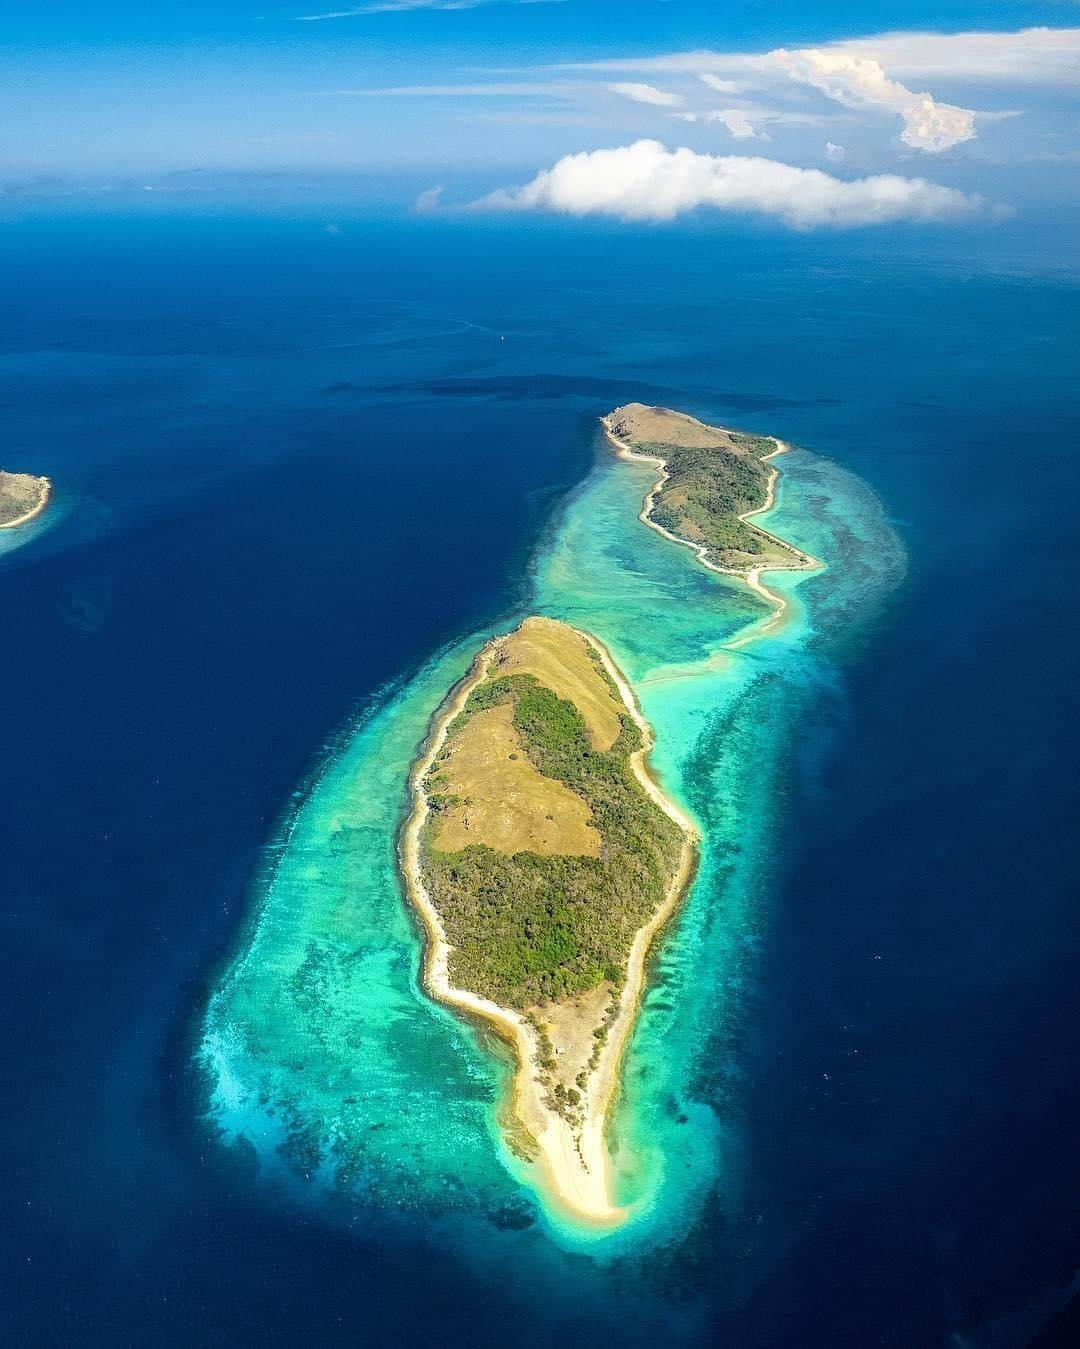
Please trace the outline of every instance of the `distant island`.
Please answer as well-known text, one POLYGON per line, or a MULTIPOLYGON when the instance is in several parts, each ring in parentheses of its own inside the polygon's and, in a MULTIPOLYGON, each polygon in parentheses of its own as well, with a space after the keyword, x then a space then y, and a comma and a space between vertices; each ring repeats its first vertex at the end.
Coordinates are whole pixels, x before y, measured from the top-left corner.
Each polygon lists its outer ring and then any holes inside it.
POLYGON ((682 412, 631 402, 600 419, 611 444, 624 457, 657 464, 662 474, 645 500, 641 520, 676 541, 695 548, 701 561, 716 570, 745 575, 765 570, 813 568, 819 565, 814 558, 750 522, 750 517, 772 507, 778 472, 768 461, 789 449, 778 439, 712 427, 682 412))
MULTIPOLYGON (((407 891, 426 928, 425 985, 433 997, 494 1029, 514 1050, 517 1066, 512 1104, 502 1122, 513 1151, 542 1168, 547 1193, 578 1219, 611 1226, 626 1217, 614 1199, 605 1125, 623 1053, 642 995, 646 954, 688 887, 698 855, 694 826, 661 791, 645 765, 653 736, 623 675, 596 637, 549 618, 529 617, 513 632, 490 641, 437 713, 411 777, 411 811, 401 834, 400 853, 407 891)), ((673 410, 628 404, 600 420, 618 455, 656 465, 660 475, 645 497, 640 519, 674 542, 692 548, 706 568, 739 575, 775 609, 769 621, 728 644, 734 647, 759 636, 782 615, 787 601, 761 584, 763 570, 817 568, 816 560, 749 520, 773 504, 778 471, 767 461, 788 448, 776 439, 715 428, 673 410)))
POLYGON ((42 513, 48 505, 53 490, 49 478, 0 470, 0 529, 10 529, 26 524, 42 513))

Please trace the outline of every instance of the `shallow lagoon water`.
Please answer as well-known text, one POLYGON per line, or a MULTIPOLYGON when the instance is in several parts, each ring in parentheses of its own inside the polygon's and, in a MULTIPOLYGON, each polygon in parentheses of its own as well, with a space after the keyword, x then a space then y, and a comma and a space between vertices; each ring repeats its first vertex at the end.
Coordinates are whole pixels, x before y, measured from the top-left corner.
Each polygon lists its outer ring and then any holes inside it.
POLYGON ((828 564, 820 574, 775 574, 789 604, 783 622, 729 651, 772 612, 738 580, 715 575, 637 519, 654 472, 617 459, 598 445, 593 472, 553 519, 531 568, 531 593, 522 610, 558 617, 599 636, 626 673, 657 736, 652 765, 668 791, 697 818, 703 837, 701 865, 690 895, 653 957, 654 972, 625 1063, 624 1088, 612 1121, 617 1194, 633 1216, 615 1233, 599 1234, 553 1214, 501 1137, 498 1118, 508 1082, 504 1055, 492 1041, 432 1003, 419 988, 420 937, 400 891, 395 849, 410 767, 433 712, 491 632, 516 623, 519 613, 440 652, 420 672, 385 691, 374 710, 326 753, 271 846, 252 901, 255 916, 242 951, 210 1003, 199 1056, 210 1083, 210 1117, 228 1148, 253 1151, 267 1176, 401 1213, 490 1222, 505 1230, 537 1228, 558 1245, 606 1260, 685 1238, 710 1194, 737 1206, 741 1174, 739 1129, 695 1085, 719 1027, 737 1018, 746 965, 767 916, 770 862, 783 821, 784 772, 791 726, 827 688, 830 624, 869 615, 903 572, 902 549, 872 492, 834 464, 799 450, 781 459, 782 485, 769 525, 828 564))

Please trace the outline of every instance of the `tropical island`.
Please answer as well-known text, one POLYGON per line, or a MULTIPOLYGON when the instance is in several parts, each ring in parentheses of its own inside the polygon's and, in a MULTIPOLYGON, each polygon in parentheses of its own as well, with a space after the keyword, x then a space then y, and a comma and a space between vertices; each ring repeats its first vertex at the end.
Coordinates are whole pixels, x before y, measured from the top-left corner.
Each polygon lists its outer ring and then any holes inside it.
MULTIPOLYGON (((410 781, 412 806, 399 843, 406 888, 427 932, 424 981, 431 996, 496 1032, 513 1050, 516 1066, 512 1100, 502 1114, 504 1134, 517 1156, 540 1167, 548 1196, 580 1221, 613 1226, 627 1215, 615 1202, 605 1129, 623 1052, 641 1000, 648 950, 686 892, 698 856, 695 828, 651 777, 646 763, 653 736, 624 677, 596 637, 551 619, 530 616, 514 632, 491 639, 437 712, 410 781)), ((777 471, 768 461, 788 447, 774 439, 715 428, 675 411, 631 403, 600 420, 618 455, 655 464, 661 472, 642 504, 641 520, 674 542, 691 547, 705 567, 741 576, 781 613, 785 602, 759 582, 762 570, 816 568, 815 559, 749 521, 773 504, 777 471)))
POLYGON ((624 679, 596 639, 558 621, 529 617, 514 632, 490 641, 435 719, 427 746, 412 774, 413 809, 403 835, 402 856, 408 891, 427 928, 426 985, 436 998, 493 1027, 515 1050, 518 1065, 512 1107, 503 1123, 514 1151, 544 1168, 548 1191, 577 1217, 600 1223, 618 1222, 603 1131, 621 1054, 639 1002, 648 946, 678 902, 693 871, 696 839, 690 822, 664 797, 644 767, 652 736, 624 679))
POLYGON ((12 473, 0 469, 0 529, 9 529, 24 525, 38 516, 47 508, 52 492, 52 484, 48 478, 21 473, 12 473))
POLYGON ((786 570, 818 567, 816 560, 777 536, 751 523, 749 518, 773 506, 778 471, 769 461, 788 450, 788 446, 775 438, 713 427, 681 412, 631 402, 600 419, 609 441, 622 457, 655 464, 662 473, 644 501, 641 520, 677 542, 693 547, 704 564, 715 570, 743 575, 769 570, 786 570))

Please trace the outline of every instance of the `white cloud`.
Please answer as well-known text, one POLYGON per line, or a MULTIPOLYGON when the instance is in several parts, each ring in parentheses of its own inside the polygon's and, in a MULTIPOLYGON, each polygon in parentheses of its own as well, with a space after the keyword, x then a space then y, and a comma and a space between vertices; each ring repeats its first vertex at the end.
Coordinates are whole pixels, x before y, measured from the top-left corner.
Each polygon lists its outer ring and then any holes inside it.
POLYGON ((733 138, 738 140, 756 138, 767 140, 770 139, 767 133, 756 128, 748 110, 741 108, 722 110, 715 109, 697 112, 690 111, 671 113, 672 118, 688 123, 696 123, 708 124, 719 123, 725 126, 733 138))
POLYGON ((472 8, 486 2, 486 0, 372 0, 368 4, 342 9, 297 16, 299 22, 318 22, 356 17, 381 13, 400 12, 419 9, 456 10, 472 8))
POLYGON ((609 90, 636 103, 662 107, 678 107, 683 101, 681 96, 663 91, 647 83, 620 82, 608 85, 609 90))
POLYGON ((729 96, 749 88, 782 104, 790 98, 783 87, 791 81, 812 88, 844 108, 873 113, 888 111, 902 120, 901 139, 907 146, 934 154, 975 138, 980 123, 997 119, 1000 114, 941 101, 939 86, 992 87, 1043 86, 1080 89, 1080 27, 1054 29, 1042 27, 1009 32, 889 33, 799 49, 779 49, 758 53, 703 50, 581 64, 578 69, 692 76, 716 92, 729 96), (935 92, 922 92, 929 83, 935 92))
POLYGON ((440 185, 426 189, 419 194, 414 204, 414 211, 418 214, 424 214, 437 210, 440 205, 444 188, 440 185))
POLYGON ((844 146, 827 140, 825 148, 826 158, 833 162, 841 162, 846 156, 846 151, 844 146))
POLYGON ((1080 28, 1035 27, 1012 32, 986 32, 972 31, 949 34, 920 32, 894 33, 846 41, 841 45, 846 51, 873 56, 900 78, 936 78, 975 83, 1025 83, 1055 85, 1080 85, 1080 28))
POLYGON ((629 146, 568 155, 520 188, 499 190, 473 205, 477 210, 543 210, 580 216, 596 213, 636 221, 668 221, 704 205, 722 211, 755 212, 772 216, 799 230, 823 226, 848 227, 901 221, 932 222, 973 215, 985 209, 983 199, 919 179, 884 174, 845 182, 817 169, 804 169, 759 157, 713 156, 682 148, 672 151, 654 140, 641 140, 629 146))
POLYGON ((780 111, 760 104, 747 102, 735 107, 670 113, 672 118, 689 123, 723 125, 735 139, 771 139, 766 127, 770 125, 796 125, 819 126, 828 119, 816 114, 780 111))
POLYGON ((840 48, 809 48, 790 51, 780 48, 769 55, 794 81, 816 88, 833 100, 850 107, 878 106, 891 110, 902 118, 904 125, 901 140, 910 147, 933 153, 941 152, 976 136, 975 113, 971 110, 937 102, 929 93, 916 93, 889 77, 880 63, 871 57, 855 55, 840 48))
POLYGON ((418 85, 327 90, 318 92, 321 97, 418 97, 505 98, 560 97, 575 93, 577 86, 565 83, 556 83, 494 82, 492 83, 436 85, 418 85))
POLYGON ((317 22, 380 14, 421 10, 458 11, 471 9, 494 3, 544 3, 546 0, 369 0, 369 3, 342 9, 297 16, 299 22, 317 22))
MULTIPOLYGON (((943 33, 923 32, 894 32, 820 45, 819 50, 840 51, 876 59, 897 78, 919 80, 928 78, 975 83, 1024 83, 1080 85, 1080 27, 1062 28, 1037 27, 1013 31, 943 33)), ((640 73, 675 72, 747 80, 769 75, 771 53, 753 53, 698 50, 645 57, 619 58, 576 64, 576 68, 640 73)))
POLYGON ((699 74, 698 78, 709 88, 716 92, 733 95, 743 92, 747 87, 745 82, 723 79, 713 73, 706 71, 699 74))
POLYGON ((756 127, 745 109, 733 108, 721 110, 711 110, 704 114, 702 120, 712 123, 719 123, 725 126, 732 138, 738 140, 759 138, 760 139, 769 139, 768 135, 756 127))

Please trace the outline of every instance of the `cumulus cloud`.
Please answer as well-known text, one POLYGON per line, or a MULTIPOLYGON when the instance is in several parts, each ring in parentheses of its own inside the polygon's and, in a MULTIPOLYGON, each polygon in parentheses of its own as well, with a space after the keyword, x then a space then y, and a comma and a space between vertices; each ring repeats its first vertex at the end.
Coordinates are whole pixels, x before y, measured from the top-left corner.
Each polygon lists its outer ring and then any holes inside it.
POLYGON ((735 212, 754 212, 776 217, 792 228, 849 227, 902 221, 935 222, 973 215, 984 209, 983 199, 920 179, 887 174, 845 181, 815 169, 804 169, 759 157, 713 156, 682 148, 672 151, 655 140, 641 140, 629 146, 568 155, 520 188, 499 190, 474 204, 475 209, 516 211, 543 210, 573 215, 602 214, 630 221, 669 221, 700 206, 735 212))
POLYGON ((839 162, 843 160, 847 154, 844 146, 827 140, 825 148, 826 157, 833 162, 839 162))
POLYGON ((976 136, 974 111, 937 101, 928 93, 915 93, 899 82, 889 78, 881 64, 871 57, 856 55, 841 48, 810 48, 790 51, 781 48, 769 55, 795 81, 816 88, 830 98, 851 107, 878 106, 892 110, 902 118, 904 125, 901 140, 910 147, 933 153, 944 151, 976 136))
POLYGON ((636 103, 662 107, 677 107, 684 101, 681 96, 663 91, 647 83, 627 82, 618 82, 608 85, 609 90, 636 103))

